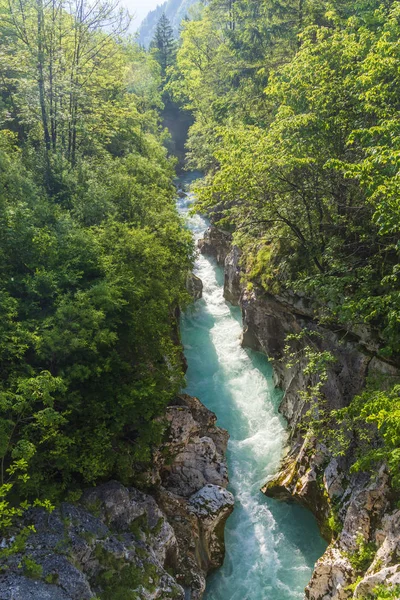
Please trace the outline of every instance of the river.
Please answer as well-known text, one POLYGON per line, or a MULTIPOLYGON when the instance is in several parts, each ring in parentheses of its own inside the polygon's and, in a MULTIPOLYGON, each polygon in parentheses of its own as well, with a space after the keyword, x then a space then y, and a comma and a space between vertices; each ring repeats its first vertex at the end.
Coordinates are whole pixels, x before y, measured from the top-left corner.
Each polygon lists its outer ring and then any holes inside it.
MULTIPOLYGON (((282 503, 265 497, 259 490, 269 476, 276 472, 284 449, 286 437, 284 419, 277 413, 281 394, 274 388, 272 369, 265 356, 242 348, 240 342, 242 326, 240 308, 230 306, 223 298, 223 271, 212 259, 199 255, 195 267, 195 274, 203 280, 203 298, 187 310, 181 320, 181 334, 188 365, 186 392, 197 397, 218 416, 218 425, 228 430, 230 434, 227 457, 230 477, 230 488, 236 499, 234 514, 228 519, 225 533, 226 555, 224 565, 209 578, 205 600, 301 600, 315 563, 325 550, 326 544, 321 537, 314 517, 306 510, 295 504, 282 503)), ((192 200, 191 196, 178 200, 178 209, 196 239, 201 238, 209 223, 199 215, 189 216, 188 212, 192 200)), ((188 175, 183 182, 189 181, 193 176, 188 175)))

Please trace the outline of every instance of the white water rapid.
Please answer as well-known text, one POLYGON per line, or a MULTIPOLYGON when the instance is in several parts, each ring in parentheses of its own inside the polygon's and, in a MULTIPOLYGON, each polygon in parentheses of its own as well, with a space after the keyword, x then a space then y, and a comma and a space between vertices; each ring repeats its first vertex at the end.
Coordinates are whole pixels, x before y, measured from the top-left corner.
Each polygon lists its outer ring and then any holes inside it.
MULTIPOLYGON (((242 348, 240 342, 242 325, 240 309, 231 306, 223 299, 223 272, 212 259, 199 255, 196 262, 195 273, 204 283, 203 297, 183 315, 181 325, 182 338, 188 365, 186 392, 196 396, 218 416, 218 424, 229 431, 228 462, 231 488, 236 500, 235 510, 226 525, 226 557, 223 567, 210 577, 205 600, 301 600, 315 563, 327 546, 320 536, 313 515, 297 505, 279 502, 265 497, 259 490, 269 476, 277 471, 285 443, 285 424, 278 412, 280 395, 274 388, 271 368, 265 356, 242 348)), ((199 216, 189 216, 188 211, 192 200, 191 196, 178 200, 178 209, 196 238, 200 239, 208 225, 207 221, 199 216)))

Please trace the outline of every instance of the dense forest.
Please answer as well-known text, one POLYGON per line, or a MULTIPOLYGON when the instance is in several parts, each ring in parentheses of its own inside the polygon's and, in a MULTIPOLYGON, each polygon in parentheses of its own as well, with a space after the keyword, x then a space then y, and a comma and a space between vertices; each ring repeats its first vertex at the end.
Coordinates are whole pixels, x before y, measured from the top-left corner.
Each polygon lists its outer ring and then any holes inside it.
MULTIPOLYGON (((234 243, 241 248, 244 283, 250 291, 255 284, 269 294, 281 296, 293 292, 314 302, 316 318, 323 323, 370 337, 387 361, 397 365, 400 352, 400 254, 399 103, 400 90, 399 67, 400 2, 367 0, 358 2, 292 1, 213 0, 190 21, 184 23, 176 67, 168 87, 196 115, 188 140, 188 163, 208 174, 197 190, 199 211, 208 213, 214 223, 233 234, 234 243)), ((400 390, 398 382, 387 376, 383 381, 371 381, 366 392, 342 412, 322 418, 323 407, 319 413, 325 431, 333 421, 335 445, 339 436, 336 423, 341 422, 345 440, 347 430, 357 430, 362 450, 354 468, 367 467, 384 458, 389 462, 394 485, 400 485, 400 390), (376 444, 376 426, 384 443, 376 444)))
MULTIPOLYGON (((398 366, 400 355, 400 74, 400 2, 389 0, 204 0, 183 15, 179 39, 165 15, 161 15, 148 50, 126 34, 129 17, 112 1, 0 0, 0 529, 6 528, 32 503, 49 506, 63 499, 78 500, 84 487, 114 478, 130 486, 150 459, 165 430, 162 414, 184 384, 181 350, 177 341, 177 310, 190 300, 185 285, 194 258, 193 244, 175 209, 176 153, 190 124, 186 148, 187 168, 203 171, 205 177, 196 185, 196 210, 233 236, 233 243, 241 249, 242 286, 278 297, 294 294, 312 303, 317 322, 367 338, 387 365, 398 366)), ((352 470, 368 469, 385 460, 397 499, 400 486, 400 383, 394 376, 372 381, 345 409, 326 415, 322 403, 311 426, 338 455, 346 453, 350 430, 359 443, 352 470)), ((316 368, 330 358, 312 355, 316 368)))
POLYGON ((192 244, 175 211, 174 160, 167 157, 164 131, 160 124, 161 70, 157 60, 123 35, 128 17, 111 3, 88 4, 81 0, 72 5, 61 0, 12 2, 0 4, 0 297, 0 526, 9 524, 21 501, 79 497, 81 486, 114 477, 130 483, 138 464, 149 460, 151 447, 162 433, 162 423, 156 420, 182 385, 182 364, 176 342, 175 307, 186 302, 185 279, 192 260, 192 244))

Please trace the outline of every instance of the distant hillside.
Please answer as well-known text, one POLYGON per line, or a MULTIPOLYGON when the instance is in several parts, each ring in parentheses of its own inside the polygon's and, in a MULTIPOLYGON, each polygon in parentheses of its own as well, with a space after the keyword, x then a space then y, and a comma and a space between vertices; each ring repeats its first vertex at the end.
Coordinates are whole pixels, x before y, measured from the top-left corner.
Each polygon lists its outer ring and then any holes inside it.
POLYGON ((178 35, 180 23, 187 15, 190 7, 198 2, 200 0, 167 0, 149 13, 142 23, 139 30, 139 41, 143 46, 148 47, 154 35, 157 23, 164 12, 170 21, 176 35, 178 35))

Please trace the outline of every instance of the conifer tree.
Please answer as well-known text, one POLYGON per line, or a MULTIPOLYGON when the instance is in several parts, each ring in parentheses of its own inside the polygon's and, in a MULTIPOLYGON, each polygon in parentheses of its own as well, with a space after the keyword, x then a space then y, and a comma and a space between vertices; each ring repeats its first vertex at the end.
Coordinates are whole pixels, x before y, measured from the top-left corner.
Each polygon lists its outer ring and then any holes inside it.
POLYGON ((150 46, 150 48, 154 50, 154 54, 161 67, 161 73, 164 80, 167 74, 167 69, 174 64, 176 55, 176 42, 171 24, 167 16, 163 13, 158 22, 155 34, 150 46))

